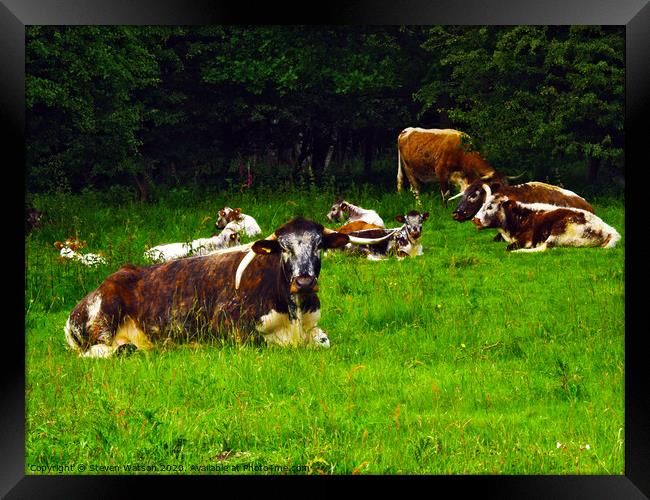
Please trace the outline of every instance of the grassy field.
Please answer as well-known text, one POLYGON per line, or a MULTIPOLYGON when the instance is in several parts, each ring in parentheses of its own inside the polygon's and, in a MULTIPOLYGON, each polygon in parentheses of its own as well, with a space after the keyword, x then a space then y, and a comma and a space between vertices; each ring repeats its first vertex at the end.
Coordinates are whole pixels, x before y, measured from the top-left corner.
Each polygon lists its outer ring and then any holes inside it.
MULTIPOLYGON (((304 474, 624 474, 624 465, 624 208, 622 200, 593 200, 597 213, 623 235, 616 249, 554 249, 541 254, 510 254, 503 243, 492 242, 494 231, 477 232, 470 223, 459 224, 450 218, 455 201, 445 210, 433 188, 421 198, 430 215, 423 232, 424 255, 413 260, 373 262, 337 253, 324 259, 321 275, 322 326, 333 344, 329 350, 294 349, 226 343, 166 345, 155 350, 113 359, 81 359, 67 349, 62 328, 75 303, 126 261, 141 265, 146 246, 210 236, 218 208, 227 204, 254 216, 266 234, 299 213, 322 223, 335 195, 316 192, 201 195, 183 190, 171 191, 150 206, 97 194, 40 196, 35 206, 48 212, 52 223, 26 237, 25 300, 26 342, 26 473, 304 474), (91 270, 73 262, 60 262, 53 243, 76 233, 88 243, 87 252, 104 251, 109 264, 91 270)), ((415 207, 411 195, 359 189, 346 195, 349 201, 377 211, 386 219, 415 207)))

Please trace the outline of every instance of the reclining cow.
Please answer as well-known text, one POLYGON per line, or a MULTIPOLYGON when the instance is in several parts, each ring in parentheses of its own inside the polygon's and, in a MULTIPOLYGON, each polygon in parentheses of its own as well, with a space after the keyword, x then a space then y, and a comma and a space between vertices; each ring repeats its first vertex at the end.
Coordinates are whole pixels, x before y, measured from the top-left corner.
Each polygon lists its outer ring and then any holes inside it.
POLYGON ((241 340, 262 338, 268 343, 284 345, 308 345, 329 346, 329 337, 316 325, 320 315, 320 303, 317 295, 322 249, 341 247, 350 241, 350 237, 325 228, 316 222, 299 218, 282 225, 268 238, 205 256, 191 257, 150 266, 138 267, 127 264, 111 275, 94 291, 85 296, 72 311, 65 326, 65 337, 68 345, 84 356, 107 357, 118 351, 136 348, 149 348, 166 339, 200 340, 218 337, 234 337, 241 340))
POLYGON ((493 195, 489 187, 486 183, 483 187, 486 193, 485 202, 472 220, 478 229, 497 228, 509 245, 506 249, 521 252, 538 252, 557 246, 591 247, 598 246, 605 248, 613 248, 620 238, 620 234, 591 212, 577 208, 559 207, 554 205, 539 203, 527 204, 512 200, 500 193, 493 195))
POLYGON ((261 228, 253 217, 249 215, 241 213, 241 209, 237 208, 233 209, 226 206, 219 210, 217 219, 214 226, 218 229, 225 229, 226 226, 236 224, 240 229, 237 231, 241 234, 251 237, 256 236, 261 234, 261 228))
POLYGON ((107 263, 106 259, 101 254, 93 253, 82 253, 78 251, 86 246, 86 242, 75 237, 66 239, 64 242, 56 241, 53 246, 59 250, 60 250, 60 258, 65 259, 69 259, 80 263, 88 267, 94 267, 98 265, 106 265, 107 263))
POLYGON ((195 256, 208 255, 218 250, 240 245, 240 237, 236 227, 231 226, 232 222, 220 233, 209 238, 199 238, 187 243, 173 243, 158 245, 146 250, 144 254, 145 259, 152 262, 158 263, 191 256, 195 256))
POLYGON ((331 207, 330 210, 326 216, 330 222, 342 222, 346 220, 349 223, 359 221, 385 228, 384 222, 377 212, 373 210, 365 209, 359 206, 354 205, 342 199, 338 199, 331 207))
POLYGON ((399 214, 395 216, 395 220, 403 223, 401 227, 388 229, 376 228, 371 228, 350 232, 349 235, 365 238, 386 238, 377 243, 347 249, 353 253, 360 253, 364 255, 370 260, 383 260, 394 254, 400 260, 406 257, 415 257, 423 254, 421 239, 423 223, 430 217, 428 212, 421 213, 413 210, 405 214, 399 214))
MULTIPOLYGON (((462 222, 471 220, 483 205, 485 201, 486 195, 483 185, 488 185, 493 195, 499 194, 505 196, 509 199, 523 203, 544 203, 560 207, 569 207, 581 209, 593 213, 594 209, 586 200, 572 191, 548 184, 539 182, 531 182, 514 185, 509 185, 499 177, 488 181, 480 179, 473 182, 466 189, 449 200, 462 197, 452 216, 455 221, 462 222)), ((503 241, 500 233, 495 237, 495 241, 503 241)))

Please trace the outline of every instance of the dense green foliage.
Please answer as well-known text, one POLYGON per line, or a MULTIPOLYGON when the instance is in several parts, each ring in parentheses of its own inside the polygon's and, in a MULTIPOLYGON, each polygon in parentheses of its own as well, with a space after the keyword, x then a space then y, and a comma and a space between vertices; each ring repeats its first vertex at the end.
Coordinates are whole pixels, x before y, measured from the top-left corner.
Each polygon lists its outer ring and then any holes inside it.
POLYGON ((470 134, 477 146, 496 167, 510 173, 526 172, 529 179, 546 180, 577 188, 589 183, 593 190, 611 188, 622 173, 624 54, 623 28, 522 26, 498 27, 211 26, 207 27, 69 26, 30 26, 26 28, 27 180, 28 191, 77 191, 89 187, 124 186, 143 199, 150 198, 154 187, 200 184, 221 188, 245 184, 250 166, 253 185, 306 182, 336 186, 358 181, 394 186, 397 135, 406 126, 456 127, 470 134))
MULTIPOLYGON (((49 213, 49 223, 26 236, 26 474, 58 472, 45 467, 75 466, 62 474, 131 473, 123 467, 158 466, 158 472, 202 474, 191 466, 218 466, 230 474, 234 465, 309 466, 309 471, 286 469, 286 473, 371 474, 624 474, 624 210, 621 201, 603 198, 592 200, 598 214, 623 234, 616 248, 557 248, 538 255, 506 253, 505 244, 492 242, 493 231, 477 232, 471 224, 454 222, 434 191, 421 195, 430 216, 423 230, 424 255, 413 259, 373 262, 336 252, 324 259, 321 276, 322 326, 333 342, 329 350, 288 349, 232 343, 168 344, 124 358, 84 359, 67 350, 62 327, 76 302, 125 262, 141 263, 147 246, 210 235, 218 208, 227 203, 255 216, 266 235, 298 213, 322 222, 335 194, 317 190, 288 192, 285 199, 272 190, 201 193, 182 188, 161 193, 156 204, 136 202, 117 192, 37 195, 35 202, 49 213), (52 243, 74 233, 89 243, 84 251, 105 252, 108 263, 93 269, 60 258, 52 243)), ((359 205, 375 208, 386 221, 413 206, 411 195, 354 188, 346 194, 359 205)), ((139 473, 156 473, 143 467, 139 473)))

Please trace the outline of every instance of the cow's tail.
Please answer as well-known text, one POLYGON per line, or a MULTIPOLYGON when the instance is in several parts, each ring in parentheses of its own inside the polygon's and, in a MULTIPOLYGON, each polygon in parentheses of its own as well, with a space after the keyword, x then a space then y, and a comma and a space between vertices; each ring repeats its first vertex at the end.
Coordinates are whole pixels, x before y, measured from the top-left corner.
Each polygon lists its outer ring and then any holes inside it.
POLYGON ((397 146, 398 158, 397 180, 397 191, 401 193, 403 181, 403 174, 401 156, 399 144, 399 138, 398 140, 397 146))

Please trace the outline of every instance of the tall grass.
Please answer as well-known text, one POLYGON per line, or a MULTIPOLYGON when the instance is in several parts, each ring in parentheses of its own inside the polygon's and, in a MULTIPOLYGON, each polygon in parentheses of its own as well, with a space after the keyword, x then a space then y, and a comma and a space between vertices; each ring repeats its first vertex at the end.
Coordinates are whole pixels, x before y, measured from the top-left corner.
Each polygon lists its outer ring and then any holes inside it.
MULTIPOLYGON (((125 465, 158 466, 161 473, 234 473, 261 473, 242 469, 243 465, 288 466, 288 473, 393 474, 624 474, 624 207, 620 200, 602 199, 595 202, 597 213, 623 235, 616 249, 557 249, 534 255, 506 253, 504 244, 492 242, 493 233, 453 221, 433 189, 421 198, 430 215, 423 232, 424 255, 413 260, 373 262, 334 252, 324 259, 321 275, 322 326, 333 344, 329 350, 281 348, 226 342, 171 344, 127 357, 101 360, 79 358, 66 349, 62 328, 72 307, 125 261, 144 265, 142 254, 148 246, 209 236, 220 206, 239 207, 256 218, 266 235, 297 214, 322 222, 337 193, 314 190, 237 192, 205 194, 179 189, 160 196, 151 206, 89 192, 79 196, 53 195, 36 197, 35 204, 49 214, 50 224, 26 236, 26 473, 42 473, 45 464, 86 464, 71 473, 97 473, 98 465, 121 467, 107 473, 127 473, 125 465), (88 242, 88 251, 105 251, 108 264, 91 270, 72 262, 60 262, 53 242, 75 234, 88 242), (210 465, 212 470, 190 468, 210 465)), ((347 200, 378 211, 387 222, 415 206, 410 194, 383 193, 367 185, 344 193, 347 200)))

